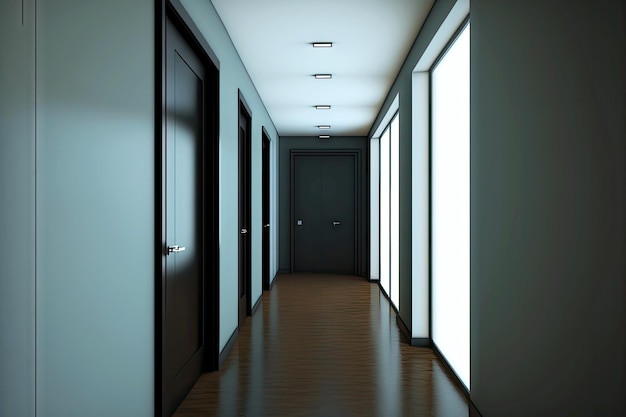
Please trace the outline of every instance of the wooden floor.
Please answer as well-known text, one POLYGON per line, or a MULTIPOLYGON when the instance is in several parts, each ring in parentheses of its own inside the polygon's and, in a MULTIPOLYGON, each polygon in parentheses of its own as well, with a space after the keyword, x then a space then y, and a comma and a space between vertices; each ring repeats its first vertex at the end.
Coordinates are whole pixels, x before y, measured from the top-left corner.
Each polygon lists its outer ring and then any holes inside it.
POLYGON ((284 416, 288 417, 417 416, 465 417, 469 415, 466 397, 445 371, 439 360, 430 349, 411 347, 403 340, 395 321, 395 314, 377 285, 356 277, 336 275, 293 274, 279 276, 273 289, 263 295, 263 304, 256 314, 245 321, 240 330, 239 337, 221 371, 203 375, 176 412, 175 417, 219 416, 224 417, 284 416))

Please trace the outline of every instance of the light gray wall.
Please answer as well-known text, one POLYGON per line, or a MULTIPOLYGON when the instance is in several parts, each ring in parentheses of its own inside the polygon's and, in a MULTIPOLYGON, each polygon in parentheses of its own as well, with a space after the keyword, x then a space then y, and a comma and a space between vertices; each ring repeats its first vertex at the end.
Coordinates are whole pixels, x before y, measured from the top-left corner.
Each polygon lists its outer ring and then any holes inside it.
MULTIPOLYGON (((181 0, 181 2, 220 61, 220 169, 219 173, 220 215, 220 350, 225 346, 238 324, 238 241, 239 237, 238 216, 238 93, 240 89, 252 112, 252 156, 252 224, 249 231, 252 242, 252 299, 253 305, 262 294, 262 138, 262 127, 266 128, 271 140, 272 164, 272 176, 276 179, 277 136, 276 130, 222 22, 210 1, 181 0)), ((278 231, 274 227, 273 234, 272 272, 277 270, 276 236, 278 231)), ((274 186, 272 198, 272 218, 277 219, 276 189, 274 186)))
POLYGON ((154 364, 154 158, 155 139, 154 124, 154 4, 152 0, 92 2, 76 0, 38 0, 37 5, 37 294, 37 416, 153 416, 154 364))
POLYGON ((472 0, 471 9, 471 397, 484 417, 511 416, 624 416, 625 371, 624 194, 625 86, 624 46, 625 40, 624 1, 530 1, 519 3, 490 0, 472 0))
POLYGON ((357 149, 361 150, 361 164, 360 171, 362 175, 361 180, 361 201, 363 229, 361 243, 361 263, 359 267, 363 276, 369 276, 369 231, 370 227, 369 216, 369 149, 367 137, 333 137, 329 140, 320 140, 316 137, 280 137, 279 156, 279 190, 280 199, 279 203, 280 219, 279 229, 280 269, 286 272, 290 271, 291 265, 290 226, 290 203, 291 199, 290 182, 291 169, 290 154, 291 150, 330 150, 357 149))
POLYGON ((0 6, 0 105, 0 417, 34 416, 35 389, 35 168, 35 132, 34 128, 35 84, 34 60, 35 56, 35 34, 34 1, 25 2, 24 15, 22 15, 22 1, 1 1, 0 6))

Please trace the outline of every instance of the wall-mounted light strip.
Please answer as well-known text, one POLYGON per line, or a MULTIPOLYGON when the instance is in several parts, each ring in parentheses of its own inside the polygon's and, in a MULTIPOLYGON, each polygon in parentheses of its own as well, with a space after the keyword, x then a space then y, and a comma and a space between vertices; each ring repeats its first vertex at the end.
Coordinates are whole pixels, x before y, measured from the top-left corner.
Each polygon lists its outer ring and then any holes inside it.
POLYGON ((317 79, 332 79, 332 74, 314 74, 314 77, 317 79))
POLYGON ((319 125, 317 126, 319 130, 320 129, 326 130, 331 128, 331 126, 329 125, 319 125))
POLYGON ((315 108, 319 110, 327 110, 331 109, 331 106, 329 105, 316 105, 315 108))
POLYGON ((331 42, 313 42, 312 45, 315 48, 331 48, 333 45, 333 43, 331 42))
POLYGON ((330 135, 319 135, 319 139, 330 139, 330 135))

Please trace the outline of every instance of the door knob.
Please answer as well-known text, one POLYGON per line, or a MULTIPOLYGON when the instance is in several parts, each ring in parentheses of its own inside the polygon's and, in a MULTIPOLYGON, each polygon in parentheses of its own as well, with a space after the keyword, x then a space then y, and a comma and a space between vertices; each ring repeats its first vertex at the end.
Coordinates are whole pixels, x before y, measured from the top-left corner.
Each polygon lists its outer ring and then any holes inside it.
POLYGON ((172 245, 174 246, 168 246, 168 253, 177 253, 182 252, 186 250, 186 247, 177 245, 172 245))
POLYGON ((341 223, 340 221, 333 221, 333 226, 337 226, 342 224, 341 223))
POLYGON ((248 233, 247 229, 243 228, 242 228, 240 233, 242 234, 246 234, 248 233))

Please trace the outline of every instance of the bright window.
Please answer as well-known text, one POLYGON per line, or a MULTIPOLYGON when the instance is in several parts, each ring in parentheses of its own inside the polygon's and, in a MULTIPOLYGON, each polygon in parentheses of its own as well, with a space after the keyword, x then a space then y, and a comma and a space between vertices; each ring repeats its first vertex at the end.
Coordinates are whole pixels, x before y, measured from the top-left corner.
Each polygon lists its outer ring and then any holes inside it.
POLYGON ((384 131, 380 138, 380 270, 380 281, 381 285, 390 298, 395 307, 399 310, 399 224, 399 153, 399 116, 396 114, 384 131))
POLYGON ((431 146, 431 214, 432 320, 432 336, 433 340, 466 387, 470 387, 470 296, 469 292, 470 284, 469 274, 470 268, 470 130, 470 90, 469 77, 470 49, 468 24, 432 70, 431 99, 431 127, 432 131, 431 146))

